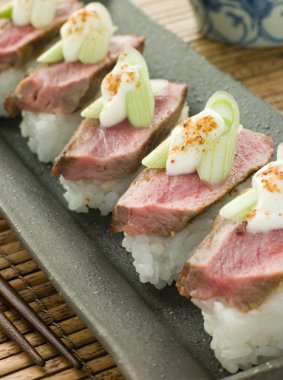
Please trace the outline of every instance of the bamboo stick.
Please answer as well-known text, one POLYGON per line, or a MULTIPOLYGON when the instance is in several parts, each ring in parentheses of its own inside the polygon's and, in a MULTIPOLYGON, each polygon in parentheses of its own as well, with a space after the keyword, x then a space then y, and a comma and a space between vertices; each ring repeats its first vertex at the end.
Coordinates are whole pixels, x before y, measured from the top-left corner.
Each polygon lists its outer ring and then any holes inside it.
MULTIPOLYGON (((57 357, 47 361, 45 368, 41 368, 36 366, 29 367, 24 369, 5 376, 3 376, 1 380, 34 380, 54 374, 70 368, 69 364, 63 357, 57 357)), ((113 359, 110 355, 107 355, 93 359, 93 347, 94 346, 91 345, 78 349, 79 354, 86 360, 88 365, 94 372, 98 372, 103 371, 115 366, 113 359)), ((87 374, 82 371, 77 371, 85 376, 87 374)))
MULTIPOLYGON (((26 353, 22 352, 21 353, 14 355, 0 361, 0 376, 4 376, 14 372, 22 370, 33 365, 33 362, 29 356, 26 353)), ((94 339, 91 333, 86 329, 69 335, 69 337, 74 344, 78 348, 91 345, 90 351, 95 355, 100 355, 106 352, 99 342, 94 342, 93 343, 94 339)), ((38 346, 37 346, 36 350, 41 357, 46 361, 58 357, 58 351, 52 346, 48 344, 43 344, 38 346)))
MULTIPOLYGON (((78 316, 74 317, 60 323, 60 325, 64 331, 67 336, 74 333, 85 329, 84 325, 78 316)), ((5 359, 10 356, 17 354, 21 351, 17 344, 10 340, 1 344, 0 345, 0 369, 1 367, 1 360, 5 359)), ((31 332, 26 334, 25 336, 29 343, 36 347, 41 345, 45 343, 45 339, 42 336, 35 332, 31 332)), ((62 336, 61 330, 60 330, 54 326, 49 326, 59 337, 63 337, 62 336)))

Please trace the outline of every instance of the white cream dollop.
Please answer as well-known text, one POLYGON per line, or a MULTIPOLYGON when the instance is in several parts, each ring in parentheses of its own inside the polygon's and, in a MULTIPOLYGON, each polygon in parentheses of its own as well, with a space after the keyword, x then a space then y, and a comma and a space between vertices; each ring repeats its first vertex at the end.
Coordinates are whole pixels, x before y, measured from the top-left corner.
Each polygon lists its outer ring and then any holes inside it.
POLYGON ((252 183, 257 192, 257 201, 256 205, 247 218, 248 219, 247 230, 252 233, 263 232, 267 232, 269 231, 283 228, 283 161, 276 161, 268 164, 261 169, 254 175, 252 183))
POLYGON ((77 61, 78 54, 81 46, 87 36, 91 33, 95 41, 102 36, 108 34, 109 42, 113 33, 114 29, 111 18, 106 8, 101 3, 91 3, 83 8, 73 13, 65 24, 61 27, 61 34, 64 58, 68 62, 72 62, 77 61))
POLYGON ((128 65, 122 62, 117 64, 111 72, 103 80, 101 88, 102 95, 104 102, 104 106, 100 116, 100 120, 101 126, 105 128, 113 126, 127 118, 126 100, 127 94, 138 86, 140 77, 140 66, 136 65, 128 65))
POLYGON ((172 132, 170 138, 170 145, 168 157, 166 164, 166 173, 169 175, 177 175, 191 173, 195 172, 201 160, 202 155, 206 148, 206 144, 213 139, 221 135, 225 129, 225 123, 222 117, 216 112, 207 108, 198 114, 186 120, 175 128, 172 132))

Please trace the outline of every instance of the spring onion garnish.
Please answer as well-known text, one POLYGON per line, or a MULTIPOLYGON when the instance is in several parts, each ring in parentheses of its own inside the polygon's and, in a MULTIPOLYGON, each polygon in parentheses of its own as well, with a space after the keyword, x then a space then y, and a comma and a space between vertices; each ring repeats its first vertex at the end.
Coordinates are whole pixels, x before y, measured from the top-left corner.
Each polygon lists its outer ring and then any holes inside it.
POLYGON ((143 57, 137 50, 133 49, 128 49, 127 55, 122 55, 121 63, 131 64, 140 66, 139 74, 140 74, 139 84, 136 89, 128 93, 126 100, 127 116, 132 125, 136 128, 145 128, 149 127, 153 117, 155 101, 151 85, 147 66, 145 61, 143 57))
MULTIPOLYGON (((281 174, 280 170, 272 169, 277 166, 276 162, 272 162, 261 169, 256 173, 253 179, 253 187, 243 192, 243 193, 227 204, 220 210, 220 215, 224 218, 237 221, 242 220, 247 218, 249 214, 252 216, 254 207, 259 206, 268 205, 268 198, 274 194, 279 194, 280 198, 280 191, 278 185, 270 179, 278 174, 281 180, 281 174), (268 197, 262 193, 261 186, 267 191, 268 197), (263 182, 261 175, 263 174, 264 178, 263 182), (258 186, 258 181, 259 179, 260 186, 258 186), (269 174, 270 178, 267 178, 269 174)), ((277 154, 277 161, 283 161, 283 143, 278 145, 277 154)), ((277 205, 276 201, 272 203, 277 207, 279 213, 280 199, 278 205, 277 205)), ((271 215, 270 211, 265 210, 265 217, 271 215)))
POLYGON ((81 116, 84 117, 98 119, 102 110, 104 106, 104 99, 101 97, 100 97, 93 103, 84 110, 82 111, 81 116))
POLYGON ((15 25, 22 26, 30 24, 36 28, 44 28, 51 24, 55 17, 56 9, 58 0, 14 0, 10 5, 10 10, 7 11, 7 13, 12 20, 15 25))
POLYGON ((4 18, 11 19, 12 15, 13 8, 13 4, 14 3, 10 2, 6 4, 5 4, 0 7, 0 18, 4 18))
POLYGON ((142 160, 142 164, 147 167, 154 169, 160 169, 165 168, 170 146, 170 137, 169 137, 164 141, 154 150, 142 160))
POLYGON ((277 149, 277 160, 279 161, 283 161, 283 143, 280 143, 277 149))
POLYGON ((211 185, 216 185, 225 181, 230 174, 233 166, 239 126, 239 109, 236 101, 231 95, 225 92, 219 91, 214 94, 209 100, 206 106, 206 108, 216 111, 225 120, 226 129, 223 135, 222 135, 214 141, 210 142, 206 148, 197 171, 201 180, 211 185))
POLYGON ((51 24, 55 17, 57 5, 58 0, 34 0, 33 3, 31 14, 31 23, 34 27, 39 28, 44 28, 51 24))
POLYGON ((89 3, 87 6, 73 13, 65 24, 61 27, 61 45, 57 45, 57 49, 51 48, 38 58, 38 62, 50 63, 59 62, 63 58, 68 62, 72 62, 79 61, 85 64, 94 64, 104 59, 107 54, 112 36, 115 29, 112 22, 110 14, 102 4, 98 3, 89 3), (57 51, 57 56, 53 53, 57 51))
POLYGON ((64 59, 62 45, 62 41, 60 40, 49 49, 40 56, 37 60, 38 62, 43 63, 55 63, 60 61, 64 59))
POLYGON ((223 207, 220 211, 220 215, 224 218, 232 220, 241 220, 245 218, 255 206, 257 201, 257 193, 256 189, 252 188, 247 190, 230 202, 223 207))
POLYGON ((110 127, 128 118, 133 127, 138 128, 145 128, 150 126, 153 117, 154 109, 154 97, 145 60, 138 51, 131 47, 126 47, 121 53, 117 63, 112 72, 105 77, 101 85, 102 99, 98 100, 82 112, 82 117, 95 118, 99 117, 102 127, 110 127))
POLYGON ((156 161, 158 162, 158 168, 167 168, 167 173, 173 175, 187 173, 191 173, 196 170, 202 180, 211 185, 215 185, 224 181, 229 175, 233 165, 239 125, 239 110, 236 102, 232 96, 224 92, 216 92, 209 100, 204 111, 197 115, 185 121, 175 128, 171 134, 170 148, 167 150, 158 147, 143 160, 143 164, 150 168, 157 168, 156 161), (175 146, 172 145, 173 139, 177 142, 175 146))
POLYGON ((14 0, 13 4, 12 19, 13 23, 18 26, 22 26, 30 24, 31 19, 31 15, 33 3, 33 0, 14 0))

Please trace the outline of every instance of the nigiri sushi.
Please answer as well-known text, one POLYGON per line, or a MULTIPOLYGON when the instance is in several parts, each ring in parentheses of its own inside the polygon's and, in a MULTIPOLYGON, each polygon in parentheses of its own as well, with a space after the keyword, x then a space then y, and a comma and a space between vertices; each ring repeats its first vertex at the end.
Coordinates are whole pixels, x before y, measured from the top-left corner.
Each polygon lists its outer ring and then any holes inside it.
POLYGON ((53 175, 61 175, 60 180, 66 191, 65 196, 71 210, 79 212, 87 212, 89 208, 98 208, 104 216, 111 212, 118 199, 126 189, 136 175, 140 167, 142 158, 149 152, 150 148, 166 135, 175 124, 181 115, 184 107, 187 90, 187 84, 170 83, 165 80, 150 81, 146 62, 140 53, 135 49, 128 47, 123 50, 116 66, 103 80, 101 88, 102 96, 82 113, 86 117, 63 151, 56 160, 52 171, 53 175))
POLYGON ((202 112, 184 121, 174 129, 168 138, 143 160, 143 164, 147 166, 130 186, 126 192, 119 200, 114 210, 111 227, 111 232, 124 232, 123 246, 133 257, 133 263, 142 283, 148 282, 159 288, 169 285, 175 280, 181 268, 193 250, 210 230, 212 219, 218 209, 217 202, 252 173, 269 161, 273 151, 273 144, 271 139, 263 134, 250 131, 239 127, 239 110, 235 99, 227 93, 217 92, 210 99, 202 112))
POLYGON ((113 36, 114 28, 110 15, 105 7, 99 3, 89 3, 88 5, 72 14, 61 29, 61 40, 37 59, 43 64, 34 70, 28 77, 21 81, 12 95, 7 98, 5 106, 10 115, 14 116, 22 112, 23 120, 20 127, 23 136, 28 138, 28 145, 31 151, 35 153, 41 162, 52 162, 64 147, 81 121, 80 113, 96 96, 100 89, 100 85, 103 78, 114 66, 123 47, 132 46, 142 51, 144 46, 145 38, 132 35, 121 35, 113 36))
POLYGON ((245 191, 240 195, 221 209, 210 233, 200 245, 181 271, 177 284, 179 292, 186 297, 191 297, 192 301, 202 310, 205 330, 212 336, 211 347, 214 351, 217 358, 225 369, 234 374, 239 369, 246 369, 260 362, 283 354, 283 309, 281 309, 283 282, 283 148, 280 144, 277 160, 266 165, 254 175, 251 188, 245 191))
POLYGON ((13 93, 18 83, 26 76, 29 69, 33 64, 35 59, 57 35, 61 26, 67 19, 70 14, 81 7, 82 3, 76 0, 66 0, 57 3, 57 0, 52 0, 48 1, 44 0, 27 1, 13 0, 14 1, 4 2, 0 5, 0 116, 8 117, 8 113, 4 110, 4 102, 7 96, 13 93))

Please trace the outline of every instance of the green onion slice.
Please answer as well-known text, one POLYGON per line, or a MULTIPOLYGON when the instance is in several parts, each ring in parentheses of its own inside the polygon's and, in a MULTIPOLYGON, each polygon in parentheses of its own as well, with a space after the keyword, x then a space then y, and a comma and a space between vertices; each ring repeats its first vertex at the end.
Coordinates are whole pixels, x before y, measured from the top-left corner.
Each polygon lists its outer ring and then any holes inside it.
POLYGON ((77 56, 78 60, 85 64, 93 64, 103 60, 107 54, 109 47, 111 36, 109 33, 100 34, 96 34, 91 31, 85 38, 78 52, 77 56))
POLYGON ((161 169, 166 167, 166 163, 169 152, 170 146, 170 137, 169 137, 164 141, 155 149, 148 155, 142 160, 142 164, 147 167, 150 168, 157 169, 161 169))
POLYGON ((231 95, 225 92, 219 91, 214 94, 209 100, 206 106, 206 108, 214 110, 221 115, 225 122, 226 128, 224 133, 215 140, 206 145, 204 153, 197 171, 201 180, 211 185, 217 185, 225 181, 230 174, 233 166, 238 134, 239 122, 240 122, 239 109, 236 101, 231 95))
POLYGON ((85 109, 82 111, 81 116, 87 118, 91 118, 98 119, 102 110, 104 106, 104 99, 101 97, 85 109))
POLYGON ((254 207, 256 205, 257 199, 257 193, 256 189, 252 188, 247 190, 230 202, 223 207, 220 211, 220 215, 225 218, 228 219, 232 220, 236 220, 238 221, 244 219, 248 214, 254 207))
POLYGON ((40 56, 38 57, 37 61, 41 63, 47 63, 45 64, 51 63, 55 63, 63 60, 64 58, 63 51, 62 42, 61 40, 59 41, 46 51, 40 56))
POLYGON ((4 5, 0 7, 0 18, 4 18, 11 19, 12 17, 13 8, 13 4, 11 1, 10 3, 4 4, 4 5))
POLYGON ((280 143, 277 149, 277 160, 279 161, 283 161, 283 143, 280 143))
POLYGON ((44 28, 51 24, 55 17, 57 5, 57 0, 33 0, 32 8, 30 18, 31 20, 31 24, 36 28, 44 28))
POLYGON ((150 80, 147 65, 142 55, 135 49, 131 47, 127 47, 118 62, 123 62, 129 65, 136 65, 140 67, 139 71, 140 75, 139 84, 137 88, 132 91, 128 93, 126 100, 126 105, 127 115, 129 120, 133 127, 138 128, 145 128, 149 127, 152 121, 154 110, 155 102, 150 80))
MULTIPOLYGON (((117 64, 125 64, 129 66, 136 66, 139 70, 139 82, 136 88, 128 93, 126 97, 126 113, 129 120, 133 127, 138 128, 147 128, 151 124, 154 112, 154 97, 146 63, 142 55, 135 49, 131 47, 126 47, 121 53, 117 64)), ((100 98, 82 112, 82 117, 93 118, 98 118, 103 109, 104 103, 103 99, 100 98)))

